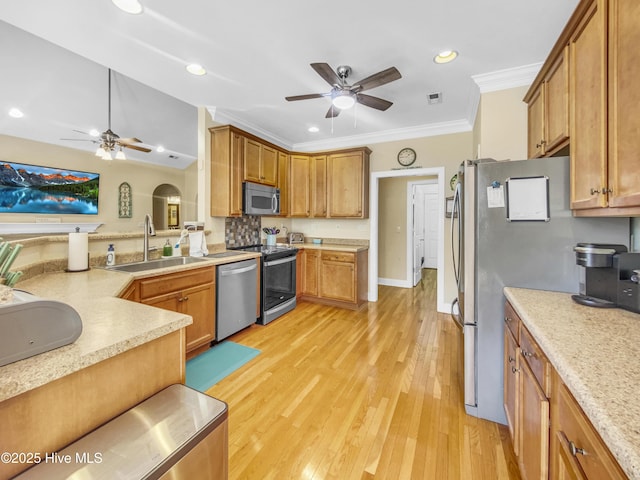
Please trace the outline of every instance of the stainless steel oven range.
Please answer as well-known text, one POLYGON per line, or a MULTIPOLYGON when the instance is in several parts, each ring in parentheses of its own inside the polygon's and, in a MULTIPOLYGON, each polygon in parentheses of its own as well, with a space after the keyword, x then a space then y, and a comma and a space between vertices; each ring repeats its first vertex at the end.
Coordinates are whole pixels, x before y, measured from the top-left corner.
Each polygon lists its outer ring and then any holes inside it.
POLYGON ((287 245, 278 244, 274 246, 255 245, 240 247, 227 247, 231 249, 260 252, 262 254, 261 261, 261 314, 257 323, 265 325, 287 312, 293 310, 296 305, 296 262, 297 248, 287 245))

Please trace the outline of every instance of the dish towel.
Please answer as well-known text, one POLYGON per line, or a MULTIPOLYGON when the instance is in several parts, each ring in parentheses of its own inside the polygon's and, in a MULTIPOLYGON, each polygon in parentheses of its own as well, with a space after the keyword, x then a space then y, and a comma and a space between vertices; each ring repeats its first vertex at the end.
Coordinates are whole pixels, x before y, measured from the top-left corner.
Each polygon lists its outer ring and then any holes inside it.
POLYGON ((190 248, 189 255, 193 257, 200 257, 208 255, 208 251, 205 237, 204 232, 200 231, 194 232, 189 232, 189 242, 190 248))

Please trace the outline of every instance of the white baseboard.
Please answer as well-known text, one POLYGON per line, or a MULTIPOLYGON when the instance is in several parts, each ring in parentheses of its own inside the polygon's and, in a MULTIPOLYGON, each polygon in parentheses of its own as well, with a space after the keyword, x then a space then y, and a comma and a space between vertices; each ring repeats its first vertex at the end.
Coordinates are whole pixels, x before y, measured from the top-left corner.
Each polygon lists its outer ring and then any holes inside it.
POLYGON ((405 280, 382 278, 378 277, 378 284, 380 285, 396 287, 405 288, 413 288, 413 285, 409 282, 405 280))

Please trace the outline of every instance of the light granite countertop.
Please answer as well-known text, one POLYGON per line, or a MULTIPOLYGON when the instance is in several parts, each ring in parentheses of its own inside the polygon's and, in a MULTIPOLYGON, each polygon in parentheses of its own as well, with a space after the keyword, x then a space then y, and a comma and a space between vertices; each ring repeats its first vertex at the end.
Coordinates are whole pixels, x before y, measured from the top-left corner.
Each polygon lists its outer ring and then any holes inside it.
POLYGON ((572 300, 570 294, 508 287, 503 292, 552 364, 629 478, 640 479, 640 315, 620 309, 601 309, 579 305, 572 300))
POLYGON ((297 248, 313 250, 334 251, 351 252, 353 253, 363 251, 369 249, 368 245, 336 244, 329 243, 315 244, 310 242, 306 242, 302 244, 294 244, 297 248))
POLYGON ((74 343, 16 362, 0 367, 0 401, 4 401, 153 340, 190 325, 193 321, 190 316, 116 298, 135 279, 232 262, 259 257, 256 253, 240 253, 235 256, 207 259, 192 264, 132 273, 127 273, 96 268, 83 272, 59 272, 42 274, 18 284, 17 288, 41 297, 60 301, 68 304, 76 310, 82 319, 83 329, 81 335, 74 343))

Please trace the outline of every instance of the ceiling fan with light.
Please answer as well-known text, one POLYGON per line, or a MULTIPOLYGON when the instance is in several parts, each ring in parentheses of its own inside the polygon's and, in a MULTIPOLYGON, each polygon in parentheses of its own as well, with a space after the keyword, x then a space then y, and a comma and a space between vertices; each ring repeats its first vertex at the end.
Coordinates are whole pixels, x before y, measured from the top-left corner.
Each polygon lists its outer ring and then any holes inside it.
MULTIPOLYGON (((100 157, 104 160, 113 160, 111 152, 116 150, 115 159, 120 160, 126 160, 126 156, 122 148, 127 148, 147 153, 151 151, 149 148, 137 145, 135 143, 142 143, 142 141, 134 137, 128 138, 122 138, 111 130, 111 69, 108 69, 108 128, 99 135, 99 140, 87 139, 81 139, 65 138, 60 140, 77 141, 90 141, 99 145, 95 155, 100 157)), ((73 130, 79 133, 89 135, 91 134, 78 130, 73 130)))
POLYGON ((400 72, 394 67, 381 71, 351 85, 347 84, 347 80, 352 70, 350 66, 342 65, 337 68, 335 72, 327 63, 312 63, 311 67, 326 81, 332 86, 331 92, 284 97, 288 101, 293 101, 327 97, 331 98, 332 104, 324 118, 332 118, 338 116, 341 110, 350 108, 357 103, 382 111, 387 110, 393 103, 387 100, 361 93, 366 90, 372 89, 402 78, 400 72))

